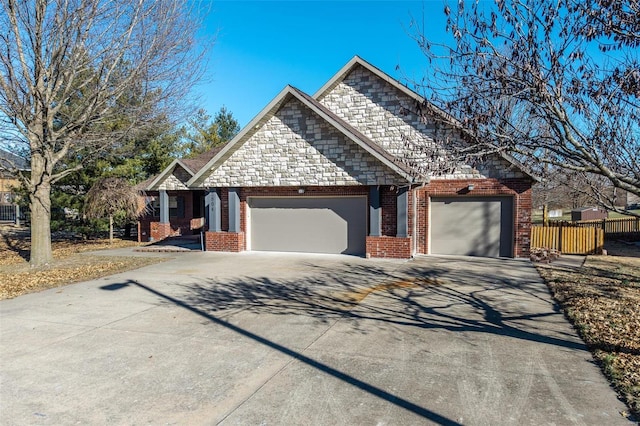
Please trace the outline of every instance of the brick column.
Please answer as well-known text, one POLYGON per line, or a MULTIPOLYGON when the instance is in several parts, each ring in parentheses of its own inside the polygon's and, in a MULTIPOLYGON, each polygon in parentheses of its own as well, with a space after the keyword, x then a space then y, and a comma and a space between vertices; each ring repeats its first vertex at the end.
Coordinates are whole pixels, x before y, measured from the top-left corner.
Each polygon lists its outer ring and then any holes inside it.
POLYGON ((150 232, 150 241, 156 241, 161 240, 169 236, 171 232, 171 227, 169 217, 169 199, 168 194, 166 190, 159 190, 160 216, 160 222, 152 222, 150 232))
POLYGON ((169 223, 151 222, 150 227, 150 241, 158 241, 163 239, 169 236, 171 232, 171 227, 169 223))

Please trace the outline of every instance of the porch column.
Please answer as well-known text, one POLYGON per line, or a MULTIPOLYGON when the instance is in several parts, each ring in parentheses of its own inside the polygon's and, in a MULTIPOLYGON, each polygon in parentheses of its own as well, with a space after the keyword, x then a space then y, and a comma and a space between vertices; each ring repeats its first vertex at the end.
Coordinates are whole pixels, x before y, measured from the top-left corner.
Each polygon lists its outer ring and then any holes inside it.
POLYGON ((374 236, 376 237, 381 236, 381 212, 382 212, 380 200, 380 186, 370 186, 369 191, 369 217, 370 221, 369 232, 369 236, 374 236))
POLYGON ((238 233, 240 232, 240 205, 239 188, 229 188, 228 198, 229 210, 229 232, 238 233))
POLYGON ((160 223, 169 223, 169 199, 168 194, 166 190, 160 190, 159 193, 160 215, 160 223))
POLYGON ((208 190, 205 199, 205 209, 208 226, 208 230, 211 232, 221 232, 221 202, 220 197, 219 190, 215 188, 208 190))
POLYGON ((397 237, 406 238, 408 235, 408 187, 399 187, 397 197, 397 237))

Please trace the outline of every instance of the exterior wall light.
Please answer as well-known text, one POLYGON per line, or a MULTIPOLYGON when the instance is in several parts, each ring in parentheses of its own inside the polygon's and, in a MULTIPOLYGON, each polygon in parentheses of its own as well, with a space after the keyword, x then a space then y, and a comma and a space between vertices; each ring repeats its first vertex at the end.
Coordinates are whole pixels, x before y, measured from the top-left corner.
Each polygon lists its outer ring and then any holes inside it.
POLYGON ((467 186, 467 190, 470 191, 474 190, 474 184, 470 184, 467 186))
POLYGON ((305 192, 305 188, 299 188, 298 191, 299 194, 304 194, 305 192))

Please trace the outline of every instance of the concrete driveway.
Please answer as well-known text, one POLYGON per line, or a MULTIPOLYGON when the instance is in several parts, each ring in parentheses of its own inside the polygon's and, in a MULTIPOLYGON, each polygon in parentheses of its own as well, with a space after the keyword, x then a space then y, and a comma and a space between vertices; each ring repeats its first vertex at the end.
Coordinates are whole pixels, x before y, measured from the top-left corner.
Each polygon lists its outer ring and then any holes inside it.
POLYGON ((439 257, 422 257, 406 262, 319 255, 179 253, 171 261, 134 271, 0 302, 0 421, 3 425, 46 424, 351 424, 490 424, 630 424, 620 414, 626 407, 618 401, 578 337, 554 305, 534 269, 526 261, 439 257))

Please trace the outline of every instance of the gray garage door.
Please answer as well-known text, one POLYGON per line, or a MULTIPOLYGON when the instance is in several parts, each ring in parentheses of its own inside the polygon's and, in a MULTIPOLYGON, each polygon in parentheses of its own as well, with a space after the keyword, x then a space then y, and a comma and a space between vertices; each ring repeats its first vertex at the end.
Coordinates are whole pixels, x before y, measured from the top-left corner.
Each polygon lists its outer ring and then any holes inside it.
POLYGON ((347 254, 362 255, 367 251, 365 245, 367 224, 366 215, 367 203, 365 197, 334 197, 330 198, 292 197, 290 198, 249 198, 250 216, 250 239, 251 250, 262 251, 274 251, 347 254))
POLYGON ((512 197, 450 197, 448 198, 432 198, 430 223, 431 237, 431 253, 438 254, 465 255, 491 257, 512 257, 513 227, 512 197))

